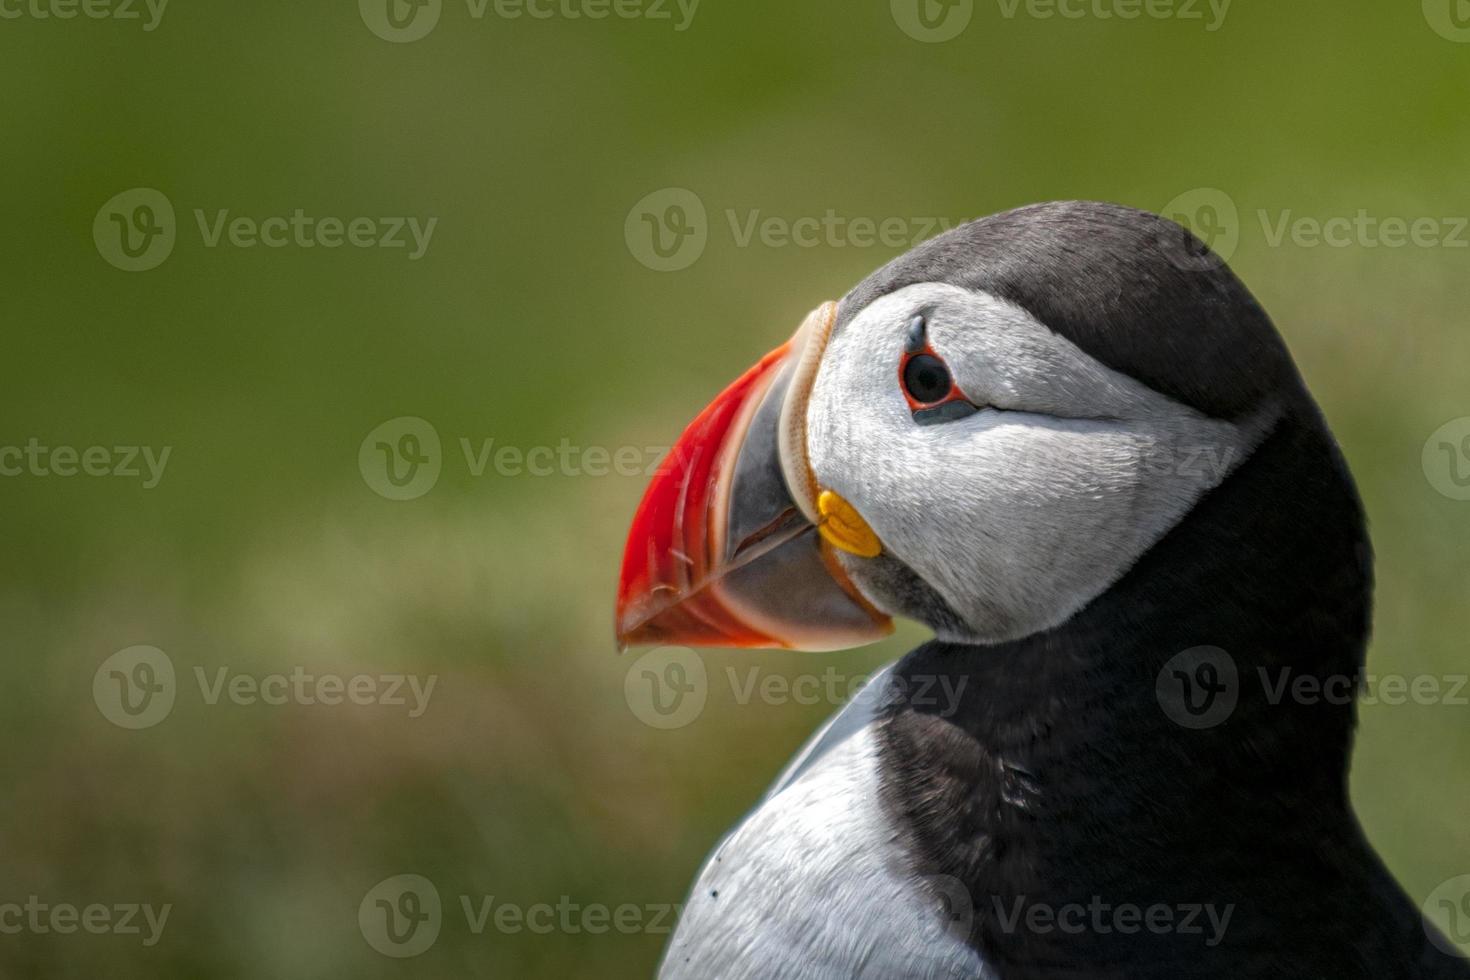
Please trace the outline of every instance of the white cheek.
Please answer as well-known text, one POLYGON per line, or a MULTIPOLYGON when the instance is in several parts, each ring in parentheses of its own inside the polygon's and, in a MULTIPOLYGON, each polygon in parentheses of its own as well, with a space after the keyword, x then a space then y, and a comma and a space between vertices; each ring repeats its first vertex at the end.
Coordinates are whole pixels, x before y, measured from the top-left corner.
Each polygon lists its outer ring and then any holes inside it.
MULTIPOLYGON (((816 398, 813 462, 819 481, 847 498, 871 525, 888 550, 941 595, 983 641, 1001 641, 1059 624, 1100 593, 1188 510, 1209 481, 1149 472, 1146 461, 1161 450, 1178 455, 1151 426, 988 412, 939 426, 916 427, 899 397, 897 413, 883 398, 841 406, 816 398)), ((1226 434, 1202 428, 1184 438, 1222 438, 1226 434)))
POLYGON ((962 614, 998 637, 1038 627, 1050 608, 1076 608, 1100 569, 1113 566, 1112 553, 1134 550, 1140 531, 1130 518, 1145 508, 1138 476, 1136 442, 1131 435, 1092 423, 1018 423, 991 417, 963 438, 916 447, 908 463, 919 475, 887 490, 898 490, 895 508, 878 502, 878 523, 890 526, 895 549, 962 614))
POLYGON ((862 469, 838 476, 834 488, 853 502, 894 555, 917 573, 987 638, 1000 638, 1035 627, 1047 608, 1074 607, 1100 566, 1111 566, 1110 551, 1136 549, 1138 529, 1127 519, 1140 508, 1136 439, 1096 423, 1016 422, 993 412, 946 425, 921 428, 911 425, 899 438, 878 443, 853 426, 846 435, 864 461, 862 469))
MULTIPOLYGON (((1035 324, 993 321, 997 301, 982 298, 965 330, 953 325, 935 340, 945 344, 961 380, 988 395, 1012 396, 1026 411, 984 410, 970 417, 929 427, 914 423, 898 380, 904 318, 923 299, 955 300, 953 286, 917 286, 879 301, 835 335, 815 380, 807 418, 808 451, 818 483, 846 497, 876 532, 886 552, 924 579, 973 630, 972 640, 999 642, 1060 624, 1111 585, 1253 447, 1257 435, 1199 415, 1088 358, 1035 324), (1227 464, 1190 469, 1188 463, 1201 448, 1227 464)), ((860 559, 853 579, 861 586, 860 559)))

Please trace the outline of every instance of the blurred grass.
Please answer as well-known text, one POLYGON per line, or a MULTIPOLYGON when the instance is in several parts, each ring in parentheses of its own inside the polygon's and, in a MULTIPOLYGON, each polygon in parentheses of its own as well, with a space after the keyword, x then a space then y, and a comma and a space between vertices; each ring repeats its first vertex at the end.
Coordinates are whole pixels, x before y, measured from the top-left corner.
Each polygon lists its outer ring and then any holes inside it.
MULTIPOLYGON (((516 902, 678 902, 701 858, 830 708, 736 704, 719 685, 698 722, 673 733, 648 729, 627 709, 609 628, 612 582, 641 477, 472 477, 457 456, 459 437, 521 446, 665 445, 720 384, 894 252, 879 248, 737 248, 723 214, 972 217, 1036 200, 1088 196, 1159 209, 1186 189, 1218 186, 1239 204, 1244 234, 1233 263, 1275 316, 1354 464, 1373 521, 1380 580, 1374 672, 1463 674, 1470 507, 1435 494, 1419 468, 1423 440, 1444 421, 1469 414, 1466 250, 1269 247, 1254 214, 1421 216, 1464 215, 1470 49, 1434 35, 1414 5, 1238 4, 1217 34, 1187 22, 1005 19, 984 3, 961 39, 920 45, 897 30, 885 3, 703 2, 689 32, 645 21, 471 21, 454 2, 426 40, 393 46, 368 33, 353 6, 174 2, 155 33, 112 21, 0 20, 6 280, 0 299, 6 342, 0 443, 172 445, 168 473, 154 491, 124 479, 1 478, 0 612, 5 620, 0 900, 174 903, 163 941, 149 950, 121 936, 0 936, 0 974, 49 976, 647 975, 664 941, 659 935, 474 935, 450 918, 432 951, 404 964, 377 955, 357 932, 357 902, 378 880, 407 870, 433 878, 450 907, 462 893, 516 902), (438 673, 432 708, 419 720, 387 708, 205 705, 186 694, 161 726, 128 733, 101 718, 89 695, 93 671, 113 651, 142 642, 168 651, 187 690, 190 670, 438 673), (430 252, 203 249, 193 208, 249 214, 438 216, 430 252), (445 475, 426 498, 394 504, 369 492, 355 466, 359 441, 379 422, 403 414, 430 418, 445 441, 445 475), (160 188, 180 212, 180 244, 160 269, 126 275, 98 258, 89 230, 100 204, 133 185, 160 188), (711 212, 710 247, 692 269, 659 275, 636 263, 622 240, 631 204, 665 185, 695 189, 711 212)), ((1353 785, 1369 832, 1416 898, 1470 867, 1470 708, 1367 707, 1353 785)), ((912 646, 912 629, 879 648, 835 655, 711 654, 709 666, 859 674, 912 646)))

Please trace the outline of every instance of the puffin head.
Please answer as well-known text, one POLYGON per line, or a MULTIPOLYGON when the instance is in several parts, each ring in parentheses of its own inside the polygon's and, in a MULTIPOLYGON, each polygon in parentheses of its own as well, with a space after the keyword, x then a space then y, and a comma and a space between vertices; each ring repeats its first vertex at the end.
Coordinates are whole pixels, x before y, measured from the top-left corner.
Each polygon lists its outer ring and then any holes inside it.
POLYGON ((929 241, 876 272, 841 299, 812 311, 794 337, 732 384, 685 431, 637 511, 624 558, 616 611, 619 642, 827 649, 860 645, 885 635, 898 614, 922 622, 948 642, 994 645, 1055 628, 1104 593, 1250 456, 1285 416, 1312 417, 1316 411, 1269 317, 1235 276, 1183 228, 1152 214, 1109 204, 1068 202, 1033 206, 975 221, 929 241))

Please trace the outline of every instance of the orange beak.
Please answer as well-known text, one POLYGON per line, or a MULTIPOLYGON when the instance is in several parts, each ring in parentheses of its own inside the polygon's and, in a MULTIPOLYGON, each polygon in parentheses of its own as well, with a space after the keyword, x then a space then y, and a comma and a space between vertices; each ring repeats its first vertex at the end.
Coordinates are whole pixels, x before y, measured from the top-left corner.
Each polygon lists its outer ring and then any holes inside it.
POLYGON ((864 645, 892 632, 892 621, 863 598, 835 558, 828 530, 819 535, 832 494, 819 489, 805 457, 806 402, 836 317, 836 305, 829 303, 812 313, 793 339, 770 353, 715 398, 686 429, 649 486, 634 517, 624 555, 617 600, 616 627, 619 645, 652 644, 828 650, 864 645))

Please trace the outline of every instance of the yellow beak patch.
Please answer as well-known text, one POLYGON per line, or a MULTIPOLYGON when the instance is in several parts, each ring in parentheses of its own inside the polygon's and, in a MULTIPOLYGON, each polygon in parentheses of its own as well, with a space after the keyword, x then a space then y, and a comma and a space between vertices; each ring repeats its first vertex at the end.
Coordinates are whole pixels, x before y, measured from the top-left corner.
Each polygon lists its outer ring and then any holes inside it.
POLYGON ((881 554, 882 546, 877 535, 851 504, 832 490, 822 490, 818 496, 817 507, 821 520, 817 527, 822 537, 836 548, 861 557, 871 558, 881 554))

